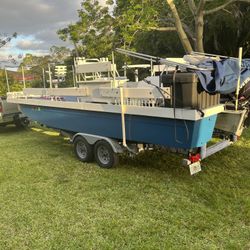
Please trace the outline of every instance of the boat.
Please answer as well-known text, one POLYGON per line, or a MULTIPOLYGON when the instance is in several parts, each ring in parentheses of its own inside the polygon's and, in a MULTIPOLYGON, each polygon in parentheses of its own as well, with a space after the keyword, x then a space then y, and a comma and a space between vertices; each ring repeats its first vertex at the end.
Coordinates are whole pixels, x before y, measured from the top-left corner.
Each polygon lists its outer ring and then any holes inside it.
MULTIPOLYGON (((130 152, 132 145, 154 145, 187 152, 189 156, 189 165, 199 161, 202 157, 201 149, 204 149, 213 136, 217 125, 219 131, 234 134, 242 130, 244 120, 248 113, 247 109, 239 115, 241 119, 237 124, 237 131, 224 131, 217 122, 218 115, 224 113, 226 105, 222 103, 220 93, 209 93, 202 88, 196 71, 203 72, 211 69, 181 61, 162 59, 138 53, 122 50, 118 52, 124 53, 150 61, 151 75, 140 81, 131 82, 125 76, 120 77, 114 63, 105 58, 88 60, 79 57, 74 60, 75 80, 78 86, 70 88, 27 88, 20 92, 14 92, 8 93, 8 102, 18 104, 22 112, 32 120, 51 128, 66 132, 74 139, 80 134, 86 139, 88 144, 93 146, 99 139, 108 139, 114 151, 118 148, 117 152, 121 152, 120 148, 127 148, 130 152), (92 142, 90 138, 97 138, 92 142)), ((98 164, 104 166, 106 164, 98 164)))

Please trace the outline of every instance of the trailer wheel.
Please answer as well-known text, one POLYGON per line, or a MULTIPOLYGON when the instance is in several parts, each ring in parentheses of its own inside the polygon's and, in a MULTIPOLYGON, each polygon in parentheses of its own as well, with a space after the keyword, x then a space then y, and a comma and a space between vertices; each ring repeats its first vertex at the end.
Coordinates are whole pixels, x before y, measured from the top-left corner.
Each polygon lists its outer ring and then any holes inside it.
POLYGON ((29 126, 30 122, 27 117, 23 117, 25 118, 20 118, 14 119, 14 123, 17 128, 27 128, 29 126))
POLYGON ((103 168, 110 168, 118 164, 118 157, 117 153, 114 152, 111 146, 108 142, 104 140, 99 140, 95 145, 94 151, 95 155, 95 159, 99 166, 103 168))
POLYGON ((88 143, 84 137, 78 136, 74 141, 74 148, 76 155, 80 161, 85 162, 89 162, 93 161, 94 156, 93 151, 93 146, 88 143))

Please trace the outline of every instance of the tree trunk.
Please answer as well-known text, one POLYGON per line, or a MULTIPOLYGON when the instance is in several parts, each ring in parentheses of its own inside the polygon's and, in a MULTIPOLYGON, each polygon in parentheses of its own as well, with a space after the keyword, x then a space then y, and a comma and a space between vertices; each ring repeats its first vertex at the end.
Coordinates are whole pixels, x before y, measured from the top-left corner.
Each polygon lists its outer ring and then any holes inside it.
POLYGON ((204 15, 202 10, 196 17, 195 20, 195 28, 196 38, 195 47, 196 51, 200 52, 204 52, 203 41, 204 25, 204 15))
POLYGON ((76 42, 74 40, 73 43, 75 50, 76 57, 79 57, 79 50, 76 42))
POLYGON ((193 49, 189 40, 183 28, 182 23, 180 19, 179 15, 173 0, 167 0, 167 2, 172 12, 173 16, 175 20, 175 22, 176 30, 178 34, 182 44, 186 52, 190 53, 194 50, 193 49))
POLYGON ((196 51, 200 52, 204 52, 203 42, 204 24, 204 10, 206 2, 206 0, 200 0, 200 1, 196 10, 195 15, 195 36, 196 40, 195 43, 195 47, 196 51))

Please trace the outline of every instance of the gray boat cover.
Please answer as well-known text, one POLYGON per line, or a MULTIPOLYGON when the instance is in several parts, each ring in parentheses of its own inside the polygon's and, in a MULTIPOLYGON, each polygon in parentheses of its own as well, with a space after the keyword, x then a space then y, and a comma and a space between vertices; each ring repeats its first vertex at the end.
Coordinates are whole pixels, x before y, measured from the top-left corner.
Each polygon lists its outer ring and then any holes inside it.
MULTIPOLYGON (((238 60, 234 59, 224 59, 219 61, 217 60, 213 60, 209 58, 197 66, 205 68, 213 66, 214 70, 213 71, 207 70, 209 71, 196 71, 196 72, 203 87, 206 91, 210 93, 214 93, 229 94, 235 92, 237 85, 239 73, 240 70, 238 60)), ((242 65, 240 75, 240 87, 244 87, 250 80, 250 59, 242 59, 242 65)))

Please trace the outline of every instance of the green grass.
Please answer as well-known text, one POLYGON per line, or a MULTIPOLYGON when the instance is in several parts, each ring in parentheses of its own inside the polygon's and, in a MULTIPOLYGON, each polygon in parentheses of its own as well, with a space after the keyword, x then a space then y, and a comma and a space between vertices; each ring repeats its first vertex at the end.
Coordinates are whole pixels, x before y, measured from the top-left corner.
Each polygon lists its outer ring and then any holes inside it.
POLYGON ((42 128, 38 129, 18 130, 13 127, 0 129, 0 249, 250 249, 250 130, 245 131, 244 135, 239 142, 219 153, 210 157, 203 162, 203 171, 195 176, 191 177, 187 169, 180 166, 181 157, 172 153, 150 152, 142 154, 133 159, 125 157, 116 168, 108 170, 101 169, 94 164, 84 164, 78 161, 74 154, 72 145, 56 133, 42 128))

